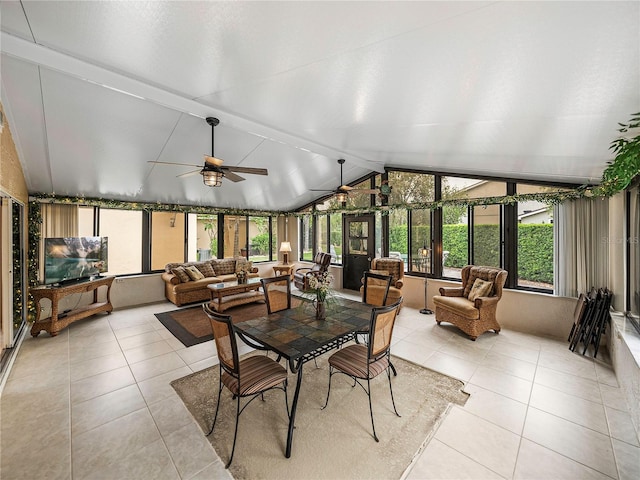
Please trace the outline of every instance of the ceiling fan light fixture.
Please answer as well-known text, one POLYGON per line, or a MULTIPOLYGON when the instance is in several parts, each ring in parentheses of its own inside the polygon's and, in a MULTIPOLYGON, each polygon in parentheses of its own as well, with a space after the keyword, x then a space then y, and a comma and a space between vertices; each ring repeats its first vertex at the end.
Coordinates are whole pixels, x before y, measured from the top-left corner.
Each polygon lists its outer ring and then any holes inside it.
POLYGON ((222 184, 223 173, 215 171, 209 170, 202 170, 201 173, 203 177, 203 182, 206 186, 213 187, 220 187, 222 184))
POLYGON ((336 200, 341 203, 343 203, 347 201, 348 194, 344 192, 341 192, 336 194, 336 200))

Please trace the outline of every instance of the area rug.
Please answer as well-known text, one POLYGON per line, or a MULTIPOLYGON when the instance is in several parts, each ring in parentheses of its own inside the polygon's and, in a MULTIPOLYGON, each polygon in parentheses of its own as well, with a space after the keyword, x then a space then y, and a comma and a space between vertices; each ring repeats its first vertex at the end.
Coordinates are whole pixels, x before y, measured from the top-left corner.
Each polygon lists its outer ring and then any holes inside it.
MULTIPOLYGON (((187 347, 202 343, 213 339, 212 329, 208 318, 202 310, 202 303, 198 305, 155 314, 159 321, 179 340, 187 347)), ((234 323, 241 322, 250 319, 268 315, 266 304, 262 303, 252 303, 231 308, 223 313, 231 315, 234 323)), ((301 300, 294 298, 292 300, 292 306, 297 306, 301 300)))
MULTIPOLYGON (((318 358, 318 367, 312 361, 304 366, 304 373, 297 411, 291 459, 284 456, 288 425, 283 392, 278 390, 266 392, 263 402, 256 398, 243 412, 240 419, 236 449, 230 472, 236 480, 275 479, 399 479, 435 429, 451 403, 463 405, 469 396, 462 391, 462 382, 398 358, 392 358, 399 375, 392 379, 394 395, 400 418, 393 411, 386 375, 381 375, 372 381, 372 398, 376 429, 380 442, 376 443, 372 435, 367 394, 343 375, 333 376, 330 404, 322 411, 328 384, 328 364, 325 356, 318 358)), ((215 366, 174 381, 172 385, 204 432, 208 432, 215 412, 219 367, 215 366)), ((226 387, 223 393, 216 428, 209 440, 224 463, 229 459, 232 446, 236 404, 226 387)), ((293 395, 296 377, 289 373, 289 406, 293 395)))

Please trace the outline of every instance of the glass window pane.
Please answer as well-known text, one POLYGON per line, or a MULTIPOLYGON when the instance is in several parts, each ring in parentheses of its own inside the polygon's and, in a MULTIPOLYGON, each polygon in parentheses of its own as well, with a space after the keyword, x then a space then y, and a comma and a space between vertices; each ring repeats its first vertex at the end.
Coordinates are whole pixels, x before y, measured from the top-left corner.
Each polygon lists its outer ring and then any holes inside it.
POLYGON ((460 177, 442 177, 442 199, 469 198, 481 198, 506 195, 506 182, 501 182, 489 181, 460 177))
POLYGON ((316 243, 319 252, 330 252, 327 245, 328 239, 328 215, 318 215, 317 220, 316 243))
POLYGON ((640 187, 634 187, 629 192, 627 216, 628 214, 629 229, 627 242, 628 264, 628 292, 629 296, 627 306, 630 314, 636 323, 636 329, 640 316, 640 187))
POLYGON ((251 216, 249 219, 249 259, 255 262, 268 261, 270 257, 269 234, 269 217, 255 216, 251 216))
POLYGON ((230 258, 240 256, 247 256, 248 252, 246 242, 246 216, 241 216, 225 215, 224 220, 224 258, 230 258))
POLYGON ((434 175, 403 172, 395 172, 393 171, 388 173, 389 184, 392 188, 389 197, 389 205, 405 205, 413 203, 422 203, 431 202, 435 199, 434 186, 434 175))
POLYGON ((275 217, 271 217, 271 246, 270 255, 269 259, 273 261, 278 261, 278 254, 280 242, 278 236, 278 217, 274 216, 275 217))
POLYGON ((411 211, 411 241, 414 251, 411 252, 411 271, 427 273, 431 273, 431 211, 424 209, 420 209, 411 211))
MULTIPOLYGON (((518 263, 517 282, 518 286, 553 289, 554 269, 554 260, 553 256, 554 246, 553 208, 543 203, 535 201, 518 202, 518 263)), ((554 191, 559 191, 557 188, 529 185, 517 184, 517 193, 521 194, 554 191)))
POLYGON ((407 272, 408 250, 408 212, 405 210, 392 210, 389 215, 389 257, 401 258, 404 262, 404 268, 407 272))
POLYGON ((172 212, 151 212, 151 270, 163 270, 167 263, 184 261, 184 225, 185 217, 184 213, 172 212))
MULTIPOLYGON (((371 194, 362 193, 352 190, 348 194, 346 205, 348 207, 363 208, 371 206, 371 194)), ((368 179, 353 186, 354 190, 361 189, 371 189, 371 181, 372 180, 368 179)))
POLYGON ((312 219, 311 215, 304 215, 300 220, 300 238, 299 236, 300 244, 299 250, 300 254, 300 260, 305 260, 312 261, 313 257, 313 253, 312 248, 313 248, 312 239, 313 232, 312 231, 312 219))
POLYGON ((487 206, 474 206, 473 250, 473 264, 481 266, 501 267, 501 205, 489 205, 487 206))
POLYGON ((461 278, 461 270, 465 265, 469 264, 468 251, 468 222, 467 207, 452 205, 445 205, 443 208, 443 229, 442 233, 443 239, 442 251, 443 271, 443 277, 454 278, 461 278))
POLYGON ((218 238, 218 216, 211 214, 188 214, 188 222, 189 227, 188 234, 188 261, 202 261, 214 258, 217 258, 218 238))
POLYGON ((342 214, 332 214, 329 216, 330 230, 330 252, 332 257, 331 261, 338 264, 342 264, 342 214))
POLYGON ((142 269, 142 211, 137 211, 100 208, 100 236, 108 237, 109 256, 108 261, 108 275, 115 275, 141 273, 142 269))

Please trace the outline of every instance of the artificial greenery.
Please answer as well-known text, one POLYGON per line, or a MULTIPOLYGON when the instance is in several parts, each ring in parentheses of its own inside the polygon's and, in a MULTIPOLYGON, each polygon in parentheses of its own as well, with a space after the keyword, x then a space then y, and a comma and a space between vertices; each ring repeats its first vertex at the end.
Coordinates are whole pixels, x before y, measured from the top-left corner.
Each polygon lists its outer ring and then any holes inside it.
MULTIPOLYGON (((39 248, 41 236, 41 229, 42 219, 40 202, 30 202, 28 212, 28 283, 30 288, 38 286, 39 254, 39 248)), ((38 306, 36 304, 31 294, 29 294, 27 307, 28 321, 35 321, 38 306)))
MULTIPOLYGON (((610 150, 614 152, 615 156, 614 160, 610 162, 604 171, 601 184, 595 189, 594 194, 597 196, 611 196, 627 188, 631 182, 640 172, 640 132, 633 137, 629 137, 622 136, 613 141, 610 146, 610 150)), ((632 130, 637 130, 640 126, 640 112, 632 115, 628 124, 619 123, 620 127, 618 130, 620 133, 627 134, 632 130)))

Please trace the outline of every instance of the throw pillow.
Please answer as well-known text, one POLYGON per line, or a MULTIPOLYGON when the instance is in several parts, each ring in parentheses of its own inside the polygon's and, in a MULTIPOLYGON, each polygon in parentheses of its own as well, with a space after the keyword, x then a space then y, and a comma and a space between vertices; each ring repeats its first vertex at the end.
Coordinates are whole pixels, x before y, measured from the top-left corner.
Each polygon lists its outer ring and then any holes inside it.
POLYGON ((179 278, 181 283, 189 282, 191 279, 186 272, 184 268, 185 267, 180 266, 172 269, 171 268, 171 272, 179 278))
POLYGON ((232 258, 227 259, 219 259, 212 262, 212 265, 214 269, 215 276, 220 276, 225 275, 234 274, 235 272, 236 259, 232 258))
POLYGON ((477 298, 487 296, 489 295, 493 287, 493 283, 488 281, 477 278, 474 283, 469 293, 468 299, 473 302, 477 298))
POLYGON ((214 270, 211 264, 207 262, 205 263, 197 264, 196 267, 203 275, 206 278, 215 276, 214 270))
POLYGON ((192 266, 189 266, 184 269, 191 280, 196 281, 205 278, 204 276, 195 266, 191 265, 192 266))
POLYGON ((248 261, 243 259, 238 259, 236 262, 236 272, 234 273, 238 273, 242 271, 247 272, 247 273, 251 271, 252 267, 252 261, 248 261))
MULTIPOLYGON (((374 285, 385 286, 386 282, 385 281, 374 278, 370 278, 369 280, 369 284, 370 286, 374 285)), ((369 272, 375 274, 388 276, 390 272, 383 270, 369 270, 369 272)))

